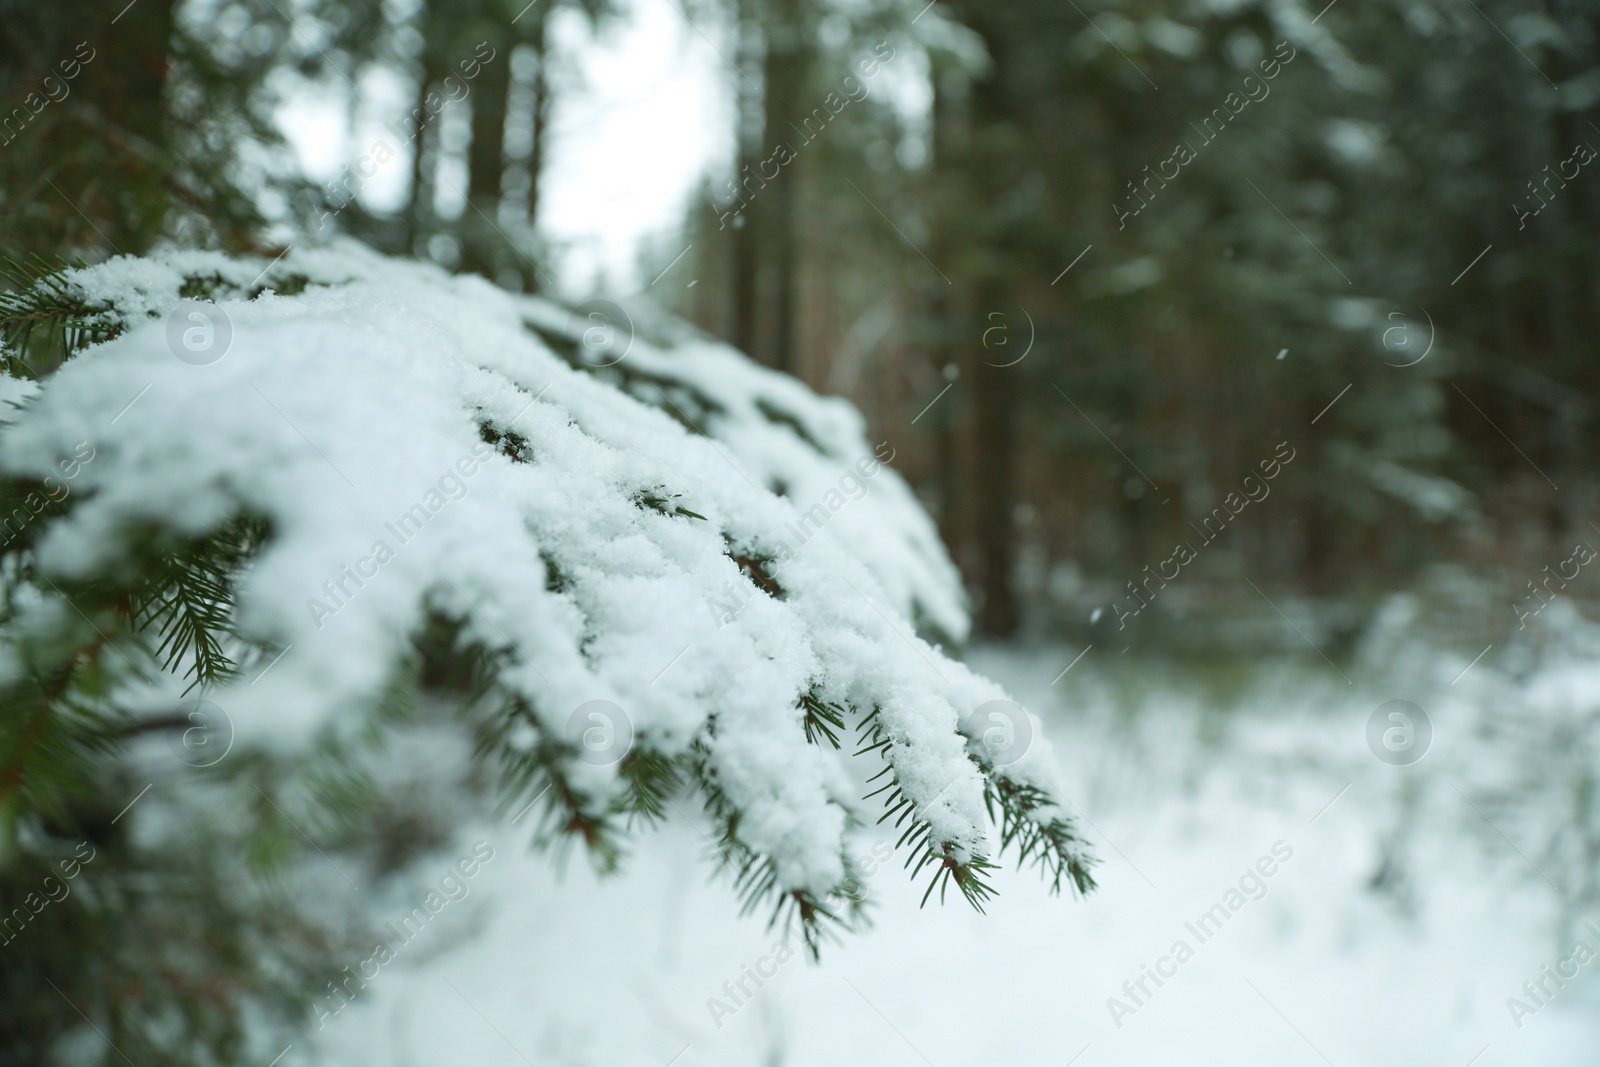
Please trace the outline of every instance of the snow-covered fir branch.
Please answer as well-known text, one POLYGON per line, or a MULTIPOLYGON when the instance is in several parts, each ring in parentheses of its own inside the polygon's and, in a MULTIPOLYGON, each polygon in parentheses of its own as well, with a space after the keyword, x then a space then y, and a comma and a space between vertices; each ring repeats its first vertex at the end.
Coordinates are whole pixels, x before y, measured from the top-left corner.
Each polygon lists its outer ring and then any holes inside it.
MULTIPOLYGON (((629 830, 671 814, 687 789, 718 825, 717 851, 751 904, 816 924, 856 914, 848 829, 881 814, 899 826, 907 867, 979 904, 991 893, 984 876, 1006 848, 1081 892, 1094 884, 1036 720, 943 650, 967 632, 960 583, 929 521, 854 411, 642 307, 596 324, 590 313, 348 246, 291 252, 271 263, 175 252, 48 274, 0 309, 61 321, 49 350, 9 328, 0 449, 4 567, 0 625, 0 695, 40 737, 57 734, 70 705, 96 729, 169 717, 195 692, 229 719, 241 745, 280 756, 382 727, 380 710, 400 686, 448 696, 500 779, 508 812, 537 806, 536 842, 581 841, 603 865, 617 861, 629 830)), ((40 775, 57 747, 21 745, 4 773, 8 792, 40 775)))

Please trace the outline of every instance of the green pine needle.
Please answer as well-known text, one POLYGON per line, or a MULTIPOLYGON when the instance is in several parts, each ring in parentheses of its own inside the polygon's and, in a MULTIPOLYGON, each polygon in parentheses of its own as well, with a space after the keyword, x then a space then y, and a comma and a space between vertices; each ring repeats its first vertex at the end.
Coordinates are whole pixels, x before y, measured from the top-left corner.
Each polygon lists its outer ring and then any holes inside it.
POLYGON ((214 684, 233 676, 238 667, 226 650, 235 637, 232 625, 234 587, 238 573, 265 540, 267 526, 258 519, 238 518, 213 535, 157 558, 131 599, 130 620, 137 631, 155 631, 158 641, 155 653, 167 671, 188 663, 182 675, 190 680, 186 693, 200 686, 214 684))
POLYGON ((985 873, 995 866, 980 855, 964 861, 955 858, 956 846, 951 842, 934 842, 930 823, 922 818, 917 807, 901 788, 888 755, 890 741, 881 719, 881 708, 875 707, 858 726, 862 743, 856 755, 877 750, 885 760, 884 767, 868 781, 886 777, 886 783, 866 795, 866 799, 885 794, 884 812, 877 821, 879 825, 892 819, 894 827, 903 830, 895 845, 896 850, 907 847, 911 850, 905 864, 914 879, 931 865, 935 870, 922 899, 924 907, 936 888, 940 890, 940 902, 944 901, 949 885, 954 883, 968 903, 981 913, 985 902, 996 894, 985 873))
POLYGON ((836 750, 840 749, 839 733, 845 729, 844 708, 840 705, 823 701, 812 692, 801 696, 798 707, 805 712, 804 725, 806 738, 809 743, 818 744, 820 739, 824 739, 836 750))
POLYGON ((88 303, 66 283, 64 271, 79 264, 52 264, 36 256, 32 260, 0 259, 0 279, 9 287, 0 293, 0 347, 3 351, 5 371, 16 377, 35 379, 45 376, 89 345, 115 337, 121 328, 107 306, 88 303))

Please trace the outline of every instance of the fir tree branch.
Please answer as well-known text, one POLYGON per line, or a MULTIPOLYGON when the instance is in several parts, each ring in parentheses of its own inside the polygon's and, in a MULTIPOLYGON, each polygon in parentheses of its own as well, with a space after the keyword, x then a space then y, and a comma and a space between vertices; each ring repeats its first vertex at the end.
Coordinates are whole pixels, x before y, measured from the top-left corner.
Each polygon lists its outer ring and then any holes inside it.
MULTIPOLYGON (((476 757, 496 765, 502 792, 524 811, 544 801, 541 811, 534 821, 533 841, 536 847, 553 848, 561 859, 572 840, 580 840, 602 872, 615 871, 623 856, 619 832, 611 817, 614 812, 576 789, 563 766, 576 755, 576 749, 563 739, 552 738, 540 727, 532 706, 520 695, 496 691, 498 707, 481 727, 476 757)), ((660 778, 653 778, 644 788, 660 784, 660 778)), ((640 770, 635 768, 636 781, 640 780, 640 770)))
POLYGON ((0 259, 0 279, 10 288, 0 292, 0 340, 6 371, 14 376, 35 379, 43 377, 89 345, 115 337, 122 329, 110 307, 87 302, 65 281, 64 272, 75 264, 52 265, 36 256, 33 260, 0 259))
POLYGON ((985 804, 991 818, 1000 828, 1002 854, 1010 847, 1016 846, 1019 866, 1036 865, 1050 881, 1052 893, 1059 893, 1064 879, 1069 880, 1077 894, 1083 895, 1097 887, 1091 872, 1094 862, 1084 849, 1085 843, 1068 820, 1055 814, 1041 821, 1037 813, 1057 806, 1044 790, 991 773, 985 781, 985 804))
MULTIPOLYGON (((709 750, 703 742, 696 742, 692 756, 694 774, 704 797, 706 811, 718 827, 718 838, 715 842, 717 868, 731 875, 735 891, 740 899, 740 915, 749 915, 766 900, 773 902, 766 928, 771 929, 783 922, 798 922, 808 954, 814 960, 819 959, 821 942, 829 935, 824 920, 836 927, 846 927, 846 919, 804 889, 786 889, 780 885, 777 867, 772 858, 758 853, 741 839, 738 828, 743 814, 722 789, 709 765, 709 750)), ((857 911, 852 901, 852 915, 857 911)))
POLYGON ((9 714, 0 717, 0 753, 4 754, 0 772, 0 808, 11 818, 31 812, 66 820, 66 798, 92 794, 100 782, 94 770, 97 759, 114 750, 125 717, 105 700, 111 686, 111 673, 101 661, 108 640, 98 635, 82 647, 69 649, 66 656, 52 667, 33 667, 16 682, 0 691, 0 704, 9 714))
POLYGON ((956 858, 954 842, 933 840, 931 825, 901 788, 890 755, 891 741, 882 723, 880 707, 876 707, 858 725, 861 744, 855 755, 878 751, 885 765, 869 782, 886 777, 885 784, 868 794, 865 800, 883 794, 885 810, 878 820, 879 825, 893 818, 895 829, 904 828, 894 848, 908 847, 911 851, 905 863, 914 879, 931 865, 934 871, 921 902, 924 906, 936 887, 943 903, 948 886, 953 883, 970 905, 980 912, 994 893, 985 873, 995 868, 986 858, 976 855, 965 861, 956 858))
POLYGON ((211 535, 158 556, 147 569, 142 582, 129 598, 126 614, 135 631, 155 630, 158 640, 156 653, 165 671, 187 662, 183 676, 191 679, 186 693, 199 686, 217 683, 234 675, 238 667, 225 648, 236 637, 232 624, 237 574, 256 553, 268 535, 265 521, 243 516, 228 523, 211 535))
POLYGON ((670 796, 682 786, 683 778, 677 765, 672 761, 648 749, 637 747, 625 756, 619 765, 619 774, 628 786, 629 793, 614 806, 614 810, 627 815, 630 828, 636 818, 648 825, 658 824, 664 820, 670 796))
POLYGON ((674 505, 671 501, 682 498, 685 494, 669 492, 665 486, 656 486, 642 492, 635 499, 636 505, 665 516, 675 516, 691 518, 706 521, 706 516, 690 510, 682 505, 674 505))
POLYGON ((835 750, 841 749, 838 733, 845 729, 844 708, 840 705, 822 700, 814 691, 801 696, 798 706, 805 712, 804 727, 807 741, 813 744, 819 743, 819 738, 826 740, 835 750))

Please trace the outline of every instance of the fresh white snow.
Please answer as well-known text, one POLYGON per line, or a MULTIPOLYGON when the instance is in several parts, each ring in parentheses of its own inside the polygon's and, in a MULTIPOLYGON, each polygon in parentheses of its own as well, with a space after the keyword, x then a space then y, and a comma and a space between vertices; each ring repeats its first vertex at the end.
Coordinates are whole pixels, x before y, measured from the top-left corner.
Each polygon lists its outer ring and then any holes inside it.
MULTIPOLYGON (((255 646, 238 677, 205 693, 230 717, 241 743, 291 749, 321 734, 360 731, 429 611, 459 620, 468 638, 506 657, 499 683, 529 703, 544 733, 560 738, 595 700, 620 707, 639 746, 673 759, 704 743, 711 776, 741 814, 740 840, 775 864, 779 887, 825 898, 846 876, 843 832, 862 795, 835 753, 805 740, 798 700, 808 694, 882 716, 900 789, 959 861, 992 854, 981 772, 959 727, 1002 691, 914 633, 913 619, 956 639, 965 633, 959 582, 927 518, 885 460, 893 454, 864 441, 860 415, 671 322, 651 326, 676 338, 612 337, 563 357, 555 351, 590 325, 555 305, 350 245, 292 251, 271 264, 197 252, 113 260, 68 275, 87 299, 107 302, 126 331, 65 363, 16 412, 0 438, 0 465, 13 474, 45 474, 81 441, 93 444, 66 514, 52 521, 36 552, 44 580, 81 580, 129 566, 129 542, 144 529, 200 537, 238 514, 266 519, 271 537, 240 579, 238 633, 255 646), (734 559, 776 557, 781 600, 757 592, 734 559), (220 279, 216 304, 182 304, 184 279, 220 279), (610 369, 601 375, 573 364, 591 359, 610 369), (312 283, 293 296, 275 294, 298 280, 312 283), (730 588, 746 595, 727 611, 730 588)), ((13 670, 37 635, 81 627, 57 588, 39 587, 40 601, 0 646, 13 670)), ((588 813, 601 813, 622 786, 614 763, 573 757, 562 768, 588 813)), ((117 698, 125 707, 169 710, 184 684, 168 674, 151 683, 130 671, 117 698)), ((1005 773, 1053 792, 1048 745, 1038 740, 1005 773)))
MULTIPOLYGON (((384 973, 320 1030, 305 1062, 356 1067, 407 1065, 779 1064, 1044 1065, 1091 1067, 1179 1062, 1216 1067, 1451 1064, 1459 1066, 1593 1063, 1596 1043, 1594 964, 1518 1028, 1506 1002, 1569 954, 1576 933, 1564 926, 1554 892, 1514 849, 1541 856, 1536 828, 1505 821, 1519 845, 1508 845, 1467 801, 1529 753, 1485 743, 1476 725, 1539 714, 1516 696, 1516 677, 1481 664, 1453 690, 1446 684, 1462 663, 1433 650, 1426 658, 1436 748, 1412 768, 1380 764, 1365 747, 1365 719, 1394 681, 1349 686, 1309 665, 1262 670, 1244 694, 1222 704, 1204 699, 1188 684, 1131 680, 1113 662, 1085 660, 1061 686, 1048 684, 1078 649, 1041 648, 1028 652, 982 649, 975 662, 1041 715, 1081 792, 1071 799, 1092 819, 1102 887, 1084 901, 1051 897, 1027 872, 1002 872, 1000 899, 982 916, 959 904, 916 908, 920 892, 893 863, 872 876, 876 927, 825 948, 820 966, 774 950, 784 933, 733 915, 735 899, 725 884, 706 885, 697 855, 710 846, 682 819, 649 840, 620 877, 598 878, 580 864, 562 874, 520 848, 516 828, 487 822, 462 837, 487 836, 500 851, 473 899, 477 928, 434 940, 426 964, 384 973), (1398 841, 1406 888, 1377 891, 1371 880, 1398 841), (1158 964, 1170 977, 1146 985, 1131 1016, 1108 1006, 1158 964), (1193 932, 1188 928, 1243 884, 1242 908, 1193 932), (1277 849, 1271 876, 1243 879, 1277 849), (1180 965, 1170 955, 1180 939, 1193 951, 1180 965)), ((1584 666, 1565 660, 1539 689, 1584 666)))

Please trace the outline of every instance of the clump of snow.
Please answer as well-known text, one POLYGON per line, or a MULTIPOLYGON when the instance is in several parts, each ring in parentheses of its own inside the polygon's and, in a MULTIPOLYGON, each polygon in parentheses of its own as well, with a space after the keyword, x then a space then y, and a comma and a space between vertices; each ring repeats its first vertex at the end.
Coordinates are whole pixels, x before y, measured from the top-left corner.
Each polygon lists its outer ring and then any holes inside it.
POLYGON ((11 414, 11 409, 18 407, 37 392, 37 384, 25 379, 14 378, 0 373, 0 420, 11 414))
POLYGON ((897 610, 933 633, 960 643, 968 634, 968 622, 962 583, 932 524, 907 485, 888 465, 894 456, 893 442, 867 443, 862 415, 843 399, 818 397, 796 379, 763 368, 732 348, 640 307, 612 326, 638 335, 597 338, 588 319, 535 296, 517 300, 530 327, 546 338, 567 339, 569 358, 595 363, 634 398, 664 411, 692 430, 722 444, 732 474, 787 498, 801 514, 776 535, 795 552, 814 537, 830 537, 866 565, 897 610), (659 341, 645 339, 646 330, 663 335, 659 341))
MULTIPOLYGON (((498 684, 532 709, 540 734, 569 741, 581 708, 603 700, 620 708, 637 746, 673 760, 704 746, 706 772, 740 813, 740 839, 774 864, 780 887, 825 896, 845 878, 844 834, 859 801, 834 751, 806 740, 798 701, 808 694, 881 715, 896 776, 936 841, 962 861, 988 854, 983 774, 960 727, 977 707, 1006 695, 915 633, 913 616, 957 639, 966 629, 956 574, 907 488, 863 438, 860 415, 703 338, 658 345, 638 337, 607 376, 565 351, 584 328, 556 305, 350 246, 292 251, 270 266, 192 251, 118 260, 67 273, 67 282, 121 323, 120 335, 73 358, 37 388, 9 382, 0 396, 23 401, 0 433, 0 468, 18 477, 42 476, 83 441, 96 451, 36 546, 43 603, 61 612, 50 586, 126 572, 148 531, 201 538, 240 516, 266 522, 268 538, 239 577, 236 632, 249 653, 239 675, 207 690, 246 743, 295 746, 326 730, 352 729, 378 700, 430 614, 457 620, 467 639, 501 656, 498 684), (770 557, 779 596, 755 586, 739 555, 770 557), (732 613, 716 606, 729 587, 749 591, 732 613), (197 307, 181 297, 200 291, 217 299, 197 307)), ((615 762, 574 756, 562 768, 583 804, 600 813, 623 789, 615 762)), ((183 683, 151 666, 123 679, 122 706, 170 709, 183 683)), ((1048 747, 1035 728, 1030 748, 1006 773, 1055 797, 1048 747)), ((17 620, 2 642, 20 649, 38 615, 17 620)))

